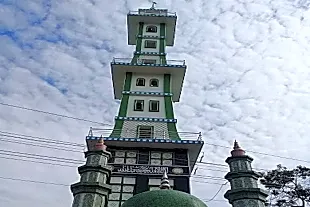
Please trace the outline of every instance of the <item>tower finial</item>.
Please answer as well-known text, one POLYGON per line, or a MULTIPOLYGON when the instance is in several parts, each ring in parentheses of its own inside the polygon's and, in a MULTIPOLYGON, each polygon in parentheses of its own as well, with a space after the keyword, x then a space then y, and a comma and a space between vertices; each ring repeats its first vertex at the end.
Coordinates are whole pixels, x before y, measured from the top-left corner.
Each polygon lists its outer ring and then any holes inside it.
POLYGON ((236 140, 235 139, 233 150, 232 149, 231 154, 233 157, 238 156, 243 156, 245 155, 245 151, 241 148, 236 140))
POLYGON ((155 5, 157 4, 154 0, 152 3, 152 7, 149 9, 155 9, 155 5))
POLYGON ((166 170, 165 169, 163 176, 161 180, 161 183, 159 187, 161 189, 170 189, 171 188, 169 182, 166 170))

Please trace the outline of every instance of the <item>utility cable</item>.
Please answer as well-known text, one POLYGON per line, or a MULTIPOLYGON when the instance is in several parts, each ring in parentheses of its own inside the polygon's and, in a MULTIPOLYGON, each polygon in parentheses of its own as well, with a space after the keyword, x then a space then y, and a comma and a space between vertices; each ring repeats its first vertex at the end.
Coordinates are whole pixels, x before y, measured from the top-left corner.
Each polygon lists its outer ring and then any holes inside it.
POLYGON ((94 121, 81 118, 74 117, 60 114, 44 111, 36 109, 29 108, 21 106, 11 104, 3 103, 0 102, 0 105, 11 107, 15 108, 20 109, 36 112, 42 113, 46 114, 60 117, 65 118, 72 119, 80 121, 92 123, 106 126, 111 126, 113 125, 103 123, 101 122, 94 121))
POLYGON ((8 132, 0 131, 0 136, 11 137, 11 138, 22 139, 32 141, 37 141, 49 143, 54 144, 60 144, 73 146, 78 147, 85 147, 85 145, 84 144, 80 144, 72 142, 62 141, 63 140, 50 139, 42 137, 39 137, 27 135, 14 133, 8 132))
POLYGON ((222 184, 219 189, 214 196, 210 199, 204 202, 209 202, 215 199, 215 198, 219 193, 222 189, 224 185, 225 187, 225 185, 229 183, 227 182, 223 184, 222 184))
POLYGON ((9 140, 0 138, 0 142, 5 142, 17 144, 32 146, 36 147, 40 147, 45 148, 58 150, 70 152, 83 153, 83 150, 73 150, 65 148, 63 148, 54 147, 47 145, 42 145, 33 143, 21 142, 23 141, 9 140))

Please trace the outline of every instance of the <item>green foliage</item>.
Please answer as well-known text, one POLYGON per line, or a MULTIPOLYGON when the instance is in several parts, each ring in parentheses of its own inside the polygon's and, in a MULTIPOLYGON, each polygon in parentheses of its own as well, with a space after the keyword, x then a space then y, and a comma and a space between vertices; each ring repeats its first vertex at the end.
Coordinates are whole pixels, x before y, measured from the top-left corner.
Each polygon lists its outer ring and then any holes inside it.
POLYGON ((207 205, 197 198, 189 194, 182 192, 174 190, 156 190, 154 191, 149 191, 138 194, 134 196, 125 202, 122 206, 123 207, 207 207, 207 205))
POLYGON ((310 201, 310 168, 305 167, 301 166, 298 166, 294 169, 289 170, 285 167, 281 165, 277 165, 277 169, 269 171, 265 174, 261 180, 261 182, 266 188, 270 190, 272 201, 271 206, 284 207, 300 206, 305 207, 310 201))

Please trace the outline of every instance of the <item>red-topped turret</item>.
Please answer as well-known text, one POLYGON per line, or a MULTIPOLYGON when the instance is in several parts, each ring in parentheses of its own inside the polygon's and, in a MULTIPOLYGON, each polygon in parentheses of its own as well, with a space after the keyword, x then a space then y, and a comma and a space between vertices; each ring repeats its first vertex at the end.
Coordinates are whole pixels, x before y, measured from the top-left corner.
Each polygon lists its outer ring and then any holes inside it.
POLYGON ((245 151, 241 148, 236 140, 235 139, 233 150, 232 149, 231 154, 233 157, 240 156, 245 156, 245 151))

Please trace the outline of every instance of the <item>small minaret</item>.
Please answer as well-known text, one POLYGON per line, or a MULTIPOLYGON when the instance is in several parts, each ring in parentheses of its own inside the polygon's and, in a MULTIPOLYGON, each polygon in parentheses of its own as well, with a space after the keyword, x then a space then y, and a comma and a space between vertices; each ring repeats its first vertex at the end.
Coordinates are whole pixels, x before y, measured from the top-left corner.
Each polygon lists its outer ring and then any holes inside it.
POLYGON ((226 174, 225 178, 229 181, 231 186, 231 190, 229 190, 225 193, 224 197, 229 200, 229 203, 234 207, 264 207, 265 205, 266 198, 268 195, 268 193, 258 187, 257 181, 260 175, 252 170, 251 163, 254 159, 246 155, 244 150, 240 148, 237 141, 235 141, 233 150, 231 152, 231 157, 226 158, 226 163, 228 163, 230 168, 230 172, 226 174))
POLYGON ((165 171, 163 176, 161 180, 161 183, 159 187, 161 189, 169 189, 167 190, 171 189, 168 178, 167 173, 166 171, 165 171))
POLYGON ((88 150, 85 154, 86 160, 86 164, 78 168, 78 171, 81 177, 79 182, 75 184, 71 185, 71 190, 73 194, 74 198, 73 202, 72 207, 105 207, 107 203, 109 194, 111 190, 110 185, 106 184, 110 176, 111 171, 108 165, 107 167, 108 160, 111 156, 110 152, 107 152, 102 137, 98 140, 87 140, 87 146, 88 150))

